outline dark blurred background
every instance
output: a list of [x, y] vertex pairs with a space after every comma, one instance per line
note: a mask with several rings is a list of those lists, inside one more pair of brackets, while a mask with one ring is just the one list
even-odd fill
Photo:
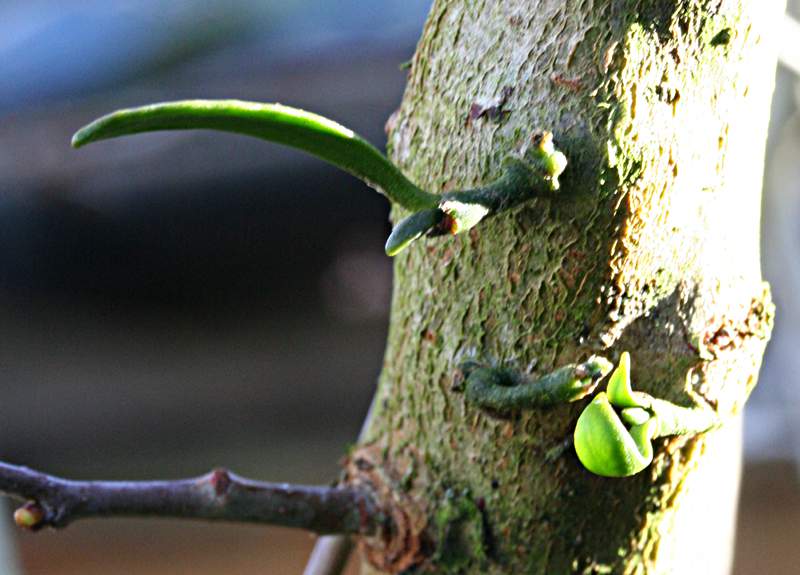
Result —
[[[252, 139], [200, 132], [163, 133], [103, 143], [76, 152], [67, 145], [72, 132], [86, 122], [118, 107], [190, 97], [234, 98], [284, 102], [334, 118], [383, 147], [383, 123], [399, 104], [406, 76], [401, 66], [412, 54], [431, 0], [184, 0], [166, 3], [152, 0], [0, 1], [0, 458], [77, 478], [143, 478], [193, 476], [220, 464], [262, 479], [324, 484], [336, 476], [337, 462], [356, 435], [367, 408], [382, 359], [391, 286], [391, 262], [381, 250], [388, 230], [388, 203], [355, 180], [310, 157]], [[778, 76], [766, 178], [764, 265], [779, 306], [777, 326], [760, 384], [748, 406], [745, 474], [735, 573], [795, 573], [800, 555], [795, 543], [800, 511], [796, 464], [800, 459], [800, 393], [794, 383], [800, 368], [800, 217], [800, 121], [791, 41]], [[305, 534], [278, 529], [128, 520], [78, 523], [63, 532], [32, 535], [10, 532], [5, 512], [0, 541], [0, 573], [23, 575], [300, 573], [313, 540]]]

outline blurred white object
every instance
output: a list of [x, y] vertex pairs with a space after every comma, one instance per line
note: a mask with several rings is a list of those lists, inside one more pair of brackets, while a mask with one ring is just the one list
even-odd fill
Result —
[[[800, 472], [800, 388], [797, 384], [800, 371], [800, 247], [800, 164], [796, 161], [800, 154], [800, 56], [800, 23], [787, 16], [783, 23], [780, 42], [780, 61], [785, 68], [779, 70], [772, 112], [772, 122], [765, 175], [762, 232], [762, 263], [765, 277], [770, 283], [777, 308], [775, 329], [766, 355], [760, 383], [748, 404], [746, 422], [745, 449], [748, 460], [794, 460]], [[800, 1], [790, 2], [790, 8], [800, 6]]]
[[780, 62], [796, 74], [800, 74], [800, 24], [793, 18], [787, 15], [783, 20], [781, 24], [779, 44], [779, 58]]
[[18, 575], [21, 573], [17, 556], [15, 543], [9, 519], [11, 514], [7, 500], [0, 502], [0, 516], [3, 518], [0, 521], [0, 572], [6, 575]]

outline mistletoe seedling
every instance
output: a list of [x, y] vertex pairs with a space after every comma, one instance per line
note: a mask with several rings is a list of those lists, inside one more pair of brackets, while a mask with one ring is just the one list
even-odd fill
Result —
[[529, 146], [506, 158], [501, 177], [482, 187], [438, 195], [422, 190], [405, 177], [400, 170], [372, 145], [349, 129], [329, 119], [306, 111], [277, 104], [268, 104], [229, 100], [187, 100], [120, 110], [102, 117], [79, 130], [72, 139], [72, 145], [77, 148], [95, 141], [144, 132], [185, 129], [211, 129], [244, 134], [306, 151], [357, 177], [387, 197], [389, 201], [413, 212], [395, 226], [385, 246], [386, 254], [394, 256], [419, 237], [461, 233], [470, 229], [487, 217], [504, 211], [536, 196], [548, 196], [559, 189], [558, 177], [566, 167], [567, 159], [553, 144], [551, 133], [545, 132], [535, 135]]
[[599, 392], [579, 416], [574, 435], [575, 450], [581, 463], [591, 472], [604, 477], [624, 477], [634, 475], [649, 466], [653, 458], [652, 440], [660, 437], [674, 435], [692, 435], [706, 431], [720, 424], [716, 414], [711, 410], [699, 407], [682, 407], [653, 397], [645, 393], [632, 391], [630, 375], [630, 354], [624, 351], [617, 367], [609, 380], [606, 392]]

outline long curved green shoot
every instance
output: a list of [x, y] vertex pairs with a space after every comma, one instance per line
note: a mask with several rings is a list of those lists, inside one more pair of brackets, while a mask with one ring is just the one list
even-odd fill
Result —
[[327, 118], [302, 110], [278, 104], [268, 104], [231, 100], [188, 100], [155, 104], [116, 111], [100, 118], [80, 129], [72, 138], [72, 145], [77, 148], [95, 141], [144, 132], [167, 130], [206, 129], [238, 133], [293, 147], [310, 153], [352, 174], [387, 196], [389, 200], [413, 211], [437, 207], [440, 198], [415, 186], [376, 148], [349, 129]]
[[[518, 156], [507, 156], [502, 175], [498, 179], [475, 189], [449, 192], [440, 196], [423, 190], [412, 183], [380, 151], [349, 129], [327, 118], [302, 110], [278, 104], [268, 104], [231, 100], [184, 100], [119, 110], [98, 119], [82, 128], [73, 136], [72, 145], [77, 148], [95, 141], [144, 132], [189, 129], [211, 129], [247, 135], [306, 151], [350, 173], [385, 195], [388, 199], [412, 212], [395, 227], [385, 246], [386, 253], [392, 257], [423, 235], [457, 234], [467, 231], [489, 216], [503, 212], [533, 197], [550, 196], [559, 189], [558, 177], [567, 165], [566, 157], [554, 147], [551, 132], [541, 132], [534, 135]], [[446, 220], [449, 225], [439, 230]]]

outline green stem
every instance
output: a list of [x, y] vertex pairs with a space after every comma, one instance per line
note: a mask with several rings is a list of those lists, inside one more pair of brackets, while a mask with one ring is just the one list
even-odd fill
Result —
[[699, 407], [683, 407], [664, 400], [651, 398], [649, 408], [655, 416], [658, 426], [653, 438], [674, 435], [691, 435], [704, 432], [721, 425], [720, 419], [712, 409]]
[[601, 378], [609, 372], [612, 365], [602, 357], [594, 356], [583, 363], [564, 366], [540, 378], [533, 380], [518, 372], [502, 368], [472, 367], [465, 369], [466, 384], [465, 391], [465, 400], [482, 408], [502, 412], [520, 409], [535, 409], [580, 400], [593, 392]]
[[413, 211], [435, 207], [441, 198], [416, 187], [377, 149], [352, 131], [331, 120], [306, 111], [277, 104], [265, 104], [231, 100], [187, 100], [120, 110], [100, 118], [82, 128], [73, 136], [72, 145], [77, 148], [95, 141], [143, 132], [184, 129], [212, 129], [248, 135], [300, 149], [312, 154], [358, 177], [385, 195], [393, 202]]
[[519, 157], [510, 156], [505, 159], [502, 176], [484, 186], [475, 189], [451, 192], [443, 194], [438, 207], [451, 218], [450, 233], [455, 234], [469, 230], [486, 217], [508, 210], [523, 202], [538, 196], [550, 196], [559, 189], [558, 177], [566, 167], [566, 157], [554, 147], [551, 133], [544, 132], [534, 135], [531, 147], [523, 151]]
[[720, 424], [719, 418], [712, 409], [701, 407], [682, 407], [665, 400], [659, 399], [643, 392], [633, 391], [630, 374], [630, 353], [623, 352], [618, 366], [609, 379], [607, 390], [610, 404], [619, 409], [627, 423], [639, 423], [650, 414], [657, 419], [658, 425], [653, 428], [654, 437], [693, 434], [703, 432]]
[[415, 212], [396, 225], [386, 245], [386, 254], [394, 256], [412, 242], [423, 235], [431, 236], [462, 233], [472, 228], [485, 218], [508, 210], [521, 203], [536, 197], [549, 197], [560, 188], [558, 178], [566, 166], [566, 157], [552, 144], [552, 134], [545, 132], [534, 136], [531, 147], [523, 151], [520, 156], [510, 156], [505, 159], [502, 176], [484, 186], [473, 189], [445, 193], [440, 198], [437, 208]]
[[453, 201], [481, 205], [491, 212], [498, 212], [507, 210], [530, 198], [535, 196], [537, 191], [551, 192], [558, 188], [557, 180], [553, 189], [553, 179], [548, 179], [539, 171], [529, 164], [518, 158], [510, 157], [506, 160], [502, 176], [485, 186], [473, 189], [446, 193], [441, 196], [441, 202]]

